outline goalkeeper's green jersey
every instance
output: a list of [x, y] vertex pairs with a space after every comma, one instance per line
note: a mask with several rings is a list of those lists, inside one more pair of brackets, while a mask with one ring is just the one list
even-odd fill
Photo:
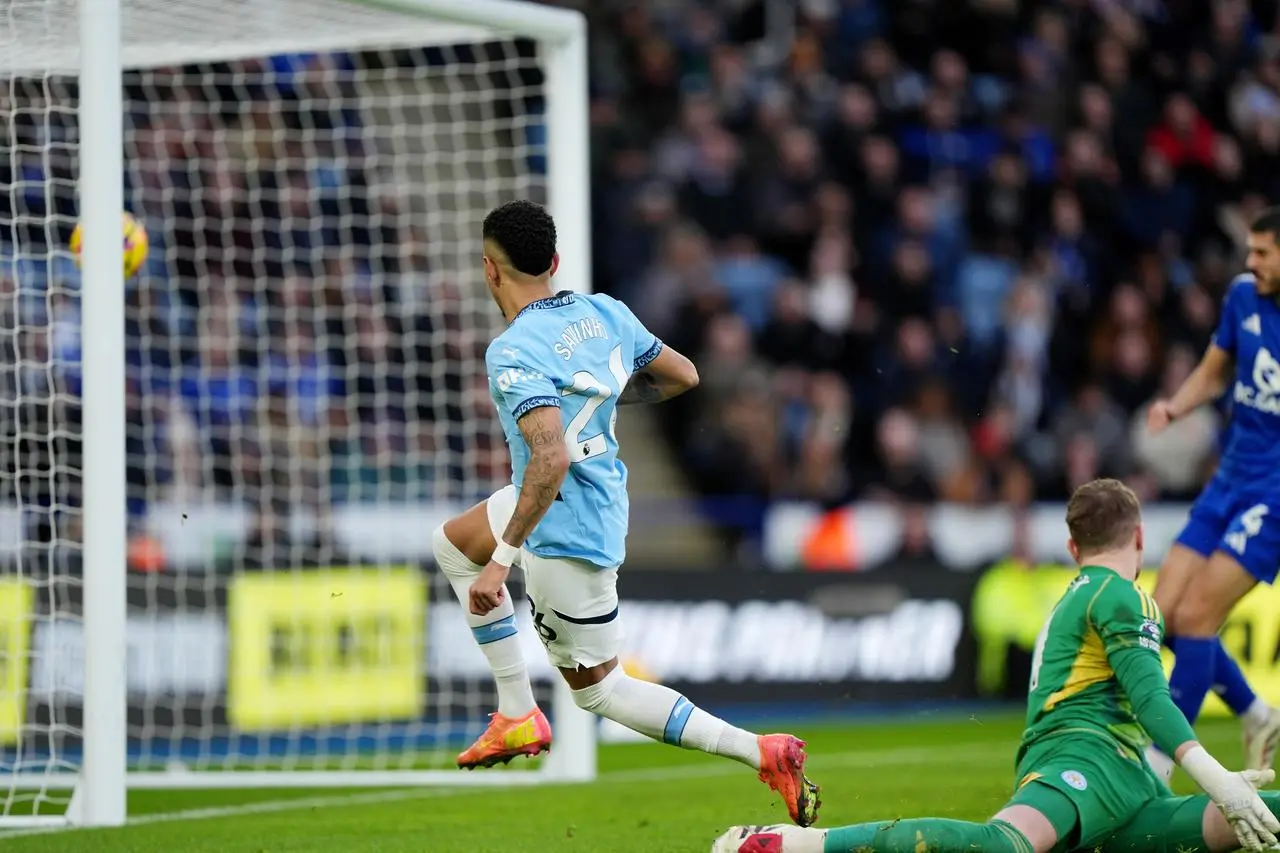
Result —
[[1132, 582], [1104, 567], [1086, 565], [1055, 606], [1038, 637], [1033, 657], [1026, 726], [1018, 753], [1018, 762], [1030, 747], [1044, 740], [1061, 736], [1094, 736], [1110, 741], [1135, 760], [1152, 740], [1168, 754], [1195, 736], [1183, 715], [1172, 702], [1160, 658], [1164, 621], [1154, 600]]

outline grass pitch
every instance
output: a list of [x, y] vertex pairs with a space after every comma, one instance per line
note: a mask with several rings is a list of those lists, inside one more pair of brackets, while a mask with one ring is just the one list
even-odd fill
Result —
[[[713, 838], [729, 824], [786, 822], [786, 810], [749, 770], [731, 762], [658, 745], [640, 744], [601, 747], [599, 780], [591, 785], [504, 789], [402, 789], [317, 792], [313, 790], [138, 791], [129, 796], [130, 825], [120, 829], [0, 834], [0, 849], [10, 853], [444, 853], [707, 853]], [[809, 741], [810, 775], [823, 785], [822, 827], [879, 819], [932, 815], [981, 820], [993, 813], [1011, 793], [1012, 761], [1022, 718], [1015, 711], [983, 714], [916, 716], [893, 723], [802, 726], [795, 732]], [[1214, 720], [1200, 723], [1201, 738], [1228, 765], [1238, 764], [1241, 754], [1235, 722]], [[1180, 790], [1191, 790], [1179, 773]]]

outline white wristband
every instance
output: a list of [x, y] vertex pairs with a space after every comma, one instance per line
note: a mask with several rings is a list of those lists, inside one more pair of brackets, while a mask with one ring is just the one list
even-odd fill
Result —
[[1228, 792], [1223, 790], [1224, 784], [1230, 786], [1232, 774], [1201, 746], [1197, 745], [1186, 752], [1179, 763], [1186, 772], [1213, 800], [1218, 801]]
[[520, 551], [518, 547], [508, 544], [504, 541], [499, 540], [492, 555], [491, 560], [496, 563], [505, 567], [510, 568], [513, 564], [518, 556]]

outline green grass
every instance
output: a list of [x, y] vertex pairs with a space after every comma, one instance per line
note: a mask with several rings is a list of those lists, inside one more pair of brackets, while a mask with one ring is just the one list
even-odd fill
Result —
[[[786, 821], [785, 808], [745, 768], [729, 762], [655, 744], [601, 747], [599, 780], [591, 785], [508, 789], [445, 789], [334, 791], [262, 790], [135, 792], [129, 798], [131, 825], [117, 830], [86, 830], [0, 839], [4, 853], [466, 853], [707, 853], [712, 839], [729, 824]], [[926, 814], [983, 820], [996, 810], [1010, 792], [1019, 719], [1007, 713], [901, 723], [807, 727], [796, 732], [810, 741], [810, 774], [823, 785], [822, 826]], [[1227, 764], [1239, 763], [1240, 754], [1235, 723], [1214, 721], [1201, 723], [1201, 735]], [[189, 812], [198, 809], [237, 809], [201, 818]]]

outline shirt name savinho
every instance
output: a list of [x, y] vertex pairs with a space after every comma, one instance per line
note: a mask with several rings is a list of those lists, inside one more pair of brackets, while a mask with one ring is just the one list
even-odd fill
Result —
[[603, 322], [597, 318], [587, 318], [573, 323], [565, 327], [561, 332], [559, 341], [555, 344], [554, 349], [556, 353], [566, 360], [570, 359], [579, 345], [589, 339], [607, 339], [608, 335]]

